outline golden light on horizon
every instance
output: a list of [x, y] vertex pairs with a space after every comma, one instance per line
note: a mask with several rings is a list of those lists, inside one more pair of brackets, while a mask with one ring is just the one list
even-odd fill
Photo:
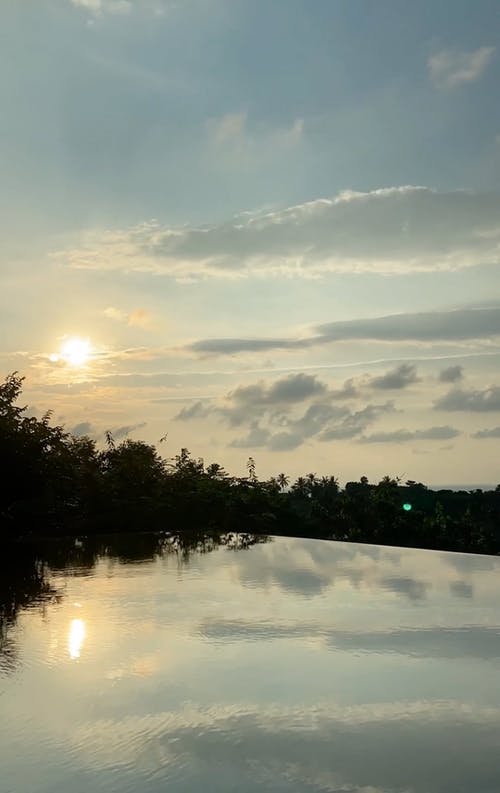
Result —
[[81, 619], [74, 619], [71, 621], [68, 639], [68, 650], [71, 659], [75, 660], [79, 658], [81, 653], [81, 649], [85, 638], [86, 633], [85, 622]]
[[49, 356], [49, 360], [54, 363], [62, 361], [73, 367], [82, 367], [86, 365], [91, 358], [92, 348], [89, 340], [76, 337], [70, 337], [63, 342], [60, 349], [60, 353], [54, 353]]

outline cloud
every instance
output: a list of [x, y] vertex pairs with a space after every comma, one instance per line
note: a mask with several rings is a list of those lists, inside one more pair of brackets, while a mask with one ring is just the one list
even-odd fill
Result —
[[341, 388], [331, 390], [329, 393], [332, 399], [339, 400], [344, 400], [353, 399], [359, 396], [359, 392], [352, 377], [348, 379], [345, 381]]
[[175, 421], [188, 421], [194, 419], [206, 418], [212, 410], [211, 405], [205, 405], [199, 400], [192, 404], [181, 409], [178, 414], [174, 418]]
[[231, 441], [229, 445], [235, 448], [258, 448], [266, 445], [270, 436], [269, 430], [260, 427], [257, 421], [253, 421], [251, 426], [246, 436]]
[[459, 436], [460, 432], [456, 429], [450, 426], [435, 426], [427, 429], [410, 431], [411, 430], [402, 429], [394, 431], [381, 432], [359, 438], [360, 442], [365, 443], [403, 443], [413, 441], [438, 440], [448, 440]]
[[281, 423], [286, 428], [274, 433], [269, 439], [268, 445], [271, 450], [276, 451], [290, 450], [298, 447], [306, 440], [318, 435], [324, 428], [332, 425], [332, 423], [343, 422], [350, 413], [348, 407], [332, 405], [324, 400], [309, 405], [301, 416], [294, 418], [288, 415]]
[[145, 329], [151, 326], [151, 314], [144, 309], [139, 308], [131, 312], [128, 319], [128, 324], [133, 327], [140, 327]]
[[415, 366], [408, 364], [402, 364], [381, 376], [375, 377], [369, 380], [368, 385], [377, 390], [398, 390], [406, 388], [409, 385], [419, 382]]
[[261, 352], [269, 350], [284, 349], [291, 349], [312, 346], [312, 341], [319, 342], [315, 339], [307, 339], [303, 340], [297, 339], [275, 338], [267, 339], [251, 338], [247, 339], [237, 338], [216, 338], [197, 341], [187, 346], [186, 350], [203, 355], [232, 355], [244, 352]]
[[450, 411], [491, 412], [500, 411], [500, 386], [493, 385], [481, 390], [471, 390], [453, 389], [434, 403], [435, 409]]
[[271, 148], [296, 145], [302, 140], [304, 129], [304, 121], [300, 118], [295, 119], [288, 127], [270, 127], [266, 125], [249, 125], [248, 113], [243, 111], [226, 114], [218, 118], [210, 119], [206, 125], [210, 140], [214, 145], [223, 149], [225, 154], [234, 154], [252, 156], [261, 155], [266, 149]]
[[151, 327], [152, 319], [150, 312], [141, 308], [136, 309], [129, 313], [117, 308], [110, 306], [103, 311], [103, 315], [107, 318], [119, 322], [123, 322], [133, 327], [141, 327], [139, 328], [147, 329]]
[[185, 349], [190, 352], [201, 355], [233, 355], [245, 352], [249, 353], [276, 350], [286, 350], [305, 349], [334, 342], [347, 341], [410, 342], [424, 343], [441, 342], [458, 342], [496, 337], [500, 335], [500, 308], [488, 307], [443, 311], [396, 314], [372, 318], [330, 322], [315, 326], [309, 336], [299, 338], [287, 337], [262, 339], [256, 338], [243, 339], [239, 338], [205, 339], [190, 344]]
[[115, 321], [127, 321], [128, 317], [127, 313], [121, 310], [111, 306], [104, 309], [103, 314], [106, 318], [111, 319]]
[[132, 9], [132, 2], [129, 0], [69, 0], [74, 7], [82, 8], [95, 15], [99, 15], [106, 13], [118, 15], [129, 14]]
[[431, 78], [436, 85], [440, 87], [454, 88], [461, 85], [477, 81], [491, 62], [495, 53], [495, 46], [483, 46], [476, 50], [467, 52], [465, 51], [443, 50], [429, 57], [428, 62], [428, 67]]
[[477, 431], [473, 436], [476, 439], [484, 439], [493, 438], [495, 439], [500, 438], [500, 426], [496, 427]]
[[325, 393], [327, 389], [326, 384], [318, 380], [317, 375], [309, 375], [302, 373], [288, 375], [267, 387], [263, 382], [251, 386], [239, 387], [229, 395], [235, 402], [242, 403], [248, 402], [273, 405], [278, 404], [300, 402], [308, 398]]
[[95, 435], [96, 431], [92, 424], [88, 422], [81, 422], [72, 427], [69, 431], [73, 435], [77, 437]]
[[245, 136], [247, 115], [245, 111], [238, 113], [230, 113], [225, 115], [220, 118], [209, 121], [207, 126], [215, 142], [220, 145], [224, 145], [230, 141], [243, 139]]
[[322, 324], [315, 328], [320, 338], [325, 337], [330, 341], [351, 340], [369, 340], [395, 342], [418, 341], [423, 342], [450, 341], [454, 342], [464, 340], [487, 338], [500, 335], [500, 308], [495, 307], [397, 314], [380, 317]]
[[290, 432], [282, 431], [284, 432], [279, 432], [272, 435], [268, 438], [267, 446], [270, 451], [281, 452], [294, 450], [303, 444], [306, 438], [299, 432]]
[[392, 413], [395, 409], [393, 403], [369, 404], [357, 411], [338, 403], [340, 393], [343, 398], [351, 398], [356, 392], [352, 380], [346, 381], [341, 389], [328, 389], [327, 385], [315, 376], [299, 373], [283, 377], [272, 383], [261, 381], [234, 389], [218, 402], [207, 405], [200, 401], [183, 408], [174, 418], [179, 421], [203, 419], [211, 415], [226, 423], [230, 427], [247, 427], [246, 434], [232, 440], [230, 446], [238, 448], [252, 448], [265, 447], [272, 451], [282, 451], [295, 449], [311, 438], [316, 437], [323, 442], [353, 438], [361, 434], [383, 414]]
[[439, 375], [439, 381], [446, 383], [453, 383], [463, 379], [463, 367], [459, 365], [454, 365], [456, 366], [451, 366], [441, 371]]
[[[119, 426], [110, 430], [111, 434], [115, 440], [120, 440], [126, 437], [133, 432], [143, 428], [146, 426], [147, 422], [142, 422], [136, 424]], [[81, 422], [70, 429], [70, 434], [80, 437], [88, 435], [96, 437], [97, 435], [103, 436], [104, 434], [96, 429], [90, 422]]]
[[240, 386], [228, 393], [221, 405], [205, 405], [200, 401], [183, 409], [175, 416], [176, 420], [183, 421], [200, 418], [204, 418], [211, 413], [216, 413], [234, 426], [240, 425], [255, 416], [263, 414], [267, 410], [274, 411], [298, 404], [312, 398], [317, 397], [327, 392], [327, 386], [314, 375], [309, 375], [302, 373], [298, 373], [285, 376], [270, 384], [262, 381], [250, 385]]
[[[346, 407], [340, 407], [321, 402], [311, 404], [301, 417], [281, 416], [283, 429], [274, 432], [257, 424], [252, 425], [250, 432], [242, 438], [234, 440], [230, 445], [239, 447], [258, 446], [264, 446], [271, 451], [290, 451], [297, 448], [309, 440], [315, 437], [321, 442], [351, 439], [359, 435], [381, 415], [395, 411], [393, 403], [389, 402], [379, 405], [368, 405], [359, 411], [352, 411]], [[273, 428], [273, 417], [268, 415], [264, 417]]]
[[350, 412], [339, 422], [335, 425], [326, 428], [319, 437], [319, 440], [324, 441], [348, 439], [354, 438], [362, 433], [367, 427], [375, 422], [380, 415], [394, 412], [395, 408], [393, 402], [388, 402], [378, 405], [368, 405], [362, 409], [354, 412]]
[[[163, 227], [155, 220], [129, 229], [87, 233], [79, 247], [54, 254], [72, 268], [150, 272], [162, 274], [181, 280], [196, 278], [233, 278], [255, 276], [317, 277], [328, 272], [412, 273], [420, 271], [453, 270], [485, 263], [500, 263], [500, 194], [459, 191], [445, 193], [423, 187], [406, 186], [385, 188], [366, 192], [345, 191], [332, 198], [319, 199], [280, 210], [241, 215], [221, 224], [172, 228]], [[234, 117], [218, 134], [234, 134], [240, 123]]]
[[224, 406], [211, 408], [227, 420], [233, 426], [241, 425], [254, 415], [261, 415], [267, 410], [271, 410], [274, 414], [289, 407], [326, 393], [327, 389], [326, 384], [318, 380], [317, 376], [298, 373], [281, 378], [269, 385], [262, 381], [248, 386], [240, 386], [227, 395]]
[[133, 432], [143, 428], [147, 425], [147, 421], [131, 425], [123, 425], [112, 429], [111, 432], [112, 435], [115, 440], [119, 440], [126, 437]]

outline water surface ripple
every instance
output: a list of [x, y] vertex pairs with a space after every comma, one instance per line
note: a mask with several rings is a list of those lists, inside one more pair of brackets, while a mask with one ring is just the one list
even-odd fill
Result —
[[249, 793], [497, 793], [500, 789], [500, 559], [319, 541], [277, 538], [264, 542], [218, 535], [184, 542], [145, 537], [59, 542], [2, 559], [0, 593], [0, 793], [145, 793], [206, 791]]

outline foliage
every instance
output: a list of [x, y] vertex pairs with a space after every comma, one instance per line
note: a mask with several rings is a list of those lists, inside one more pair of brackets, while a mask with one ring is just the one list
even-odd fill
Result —
[[[470, 492], [434, 491], [412, 480], [403, 483], [386, 475], [378, 484], [370, 484], [365, 476], [341, 489], [336, 476], [319, 477], [313, 472], [292, 482], [283, 472], [267, 480], [258, 480], [254, 458], [248, 458], [246, 477], [232, 477], [217, 463], [193, 458], [186, 448], [166, 462], [152, 445], [127, 439], [117, 444], [110, 433], [106, 433], [106, 448], [99, 450], [91, 438], [74, 437], [60, 426], [52, 425], [50, 412], [38, 419], [26, 415], [26, 409], [18, 404], [24, 380], [13, 372], [0, 386], [0, 451], [2, 466], [0, 501], [0, 532], [4, 538], [35, 535], [168, 530], [178, 532], [183, 530], [287, 534], [363, 542], [497, 554], [500, 550], [500, 486], [490, 492]], [[413, 509], [405, 511], [402, 504], [409, 503]]]

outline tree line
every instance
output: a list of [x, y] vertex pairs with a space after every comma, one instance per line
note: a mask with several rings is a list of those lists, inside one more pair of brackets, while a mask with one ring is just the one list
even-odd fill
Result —
[[77, 437], [52, 422], [50, 411], [38, 418], [27, 415], [26, 408], [19, 404], [24, 378], [13, 372], [0, 385], [0, 458], [3, 464], [0, 485], [0, 535], [4, 540], [28, 536], [95, 534], [137, 531], [208, 531], [301, 536], [383, 544], [496, 554], [500, 552], [500, 484], [494, 491], [434, 491], [417, 482], [400, 480], [387, 476], [374, 485], [365, 476], [341, 488], [336, 476], [316, 476], [313, 472], [292, 481], [283, 473], [264, 480], [258, 479], [254, 460], [249, 458], [245, 477], [230, 476], [221, 465], [194, 458], [186, 448], [166, 461], [153, 445], [129, 439], [117, 443], [109, 432], [102, 450], [91, 437]]

